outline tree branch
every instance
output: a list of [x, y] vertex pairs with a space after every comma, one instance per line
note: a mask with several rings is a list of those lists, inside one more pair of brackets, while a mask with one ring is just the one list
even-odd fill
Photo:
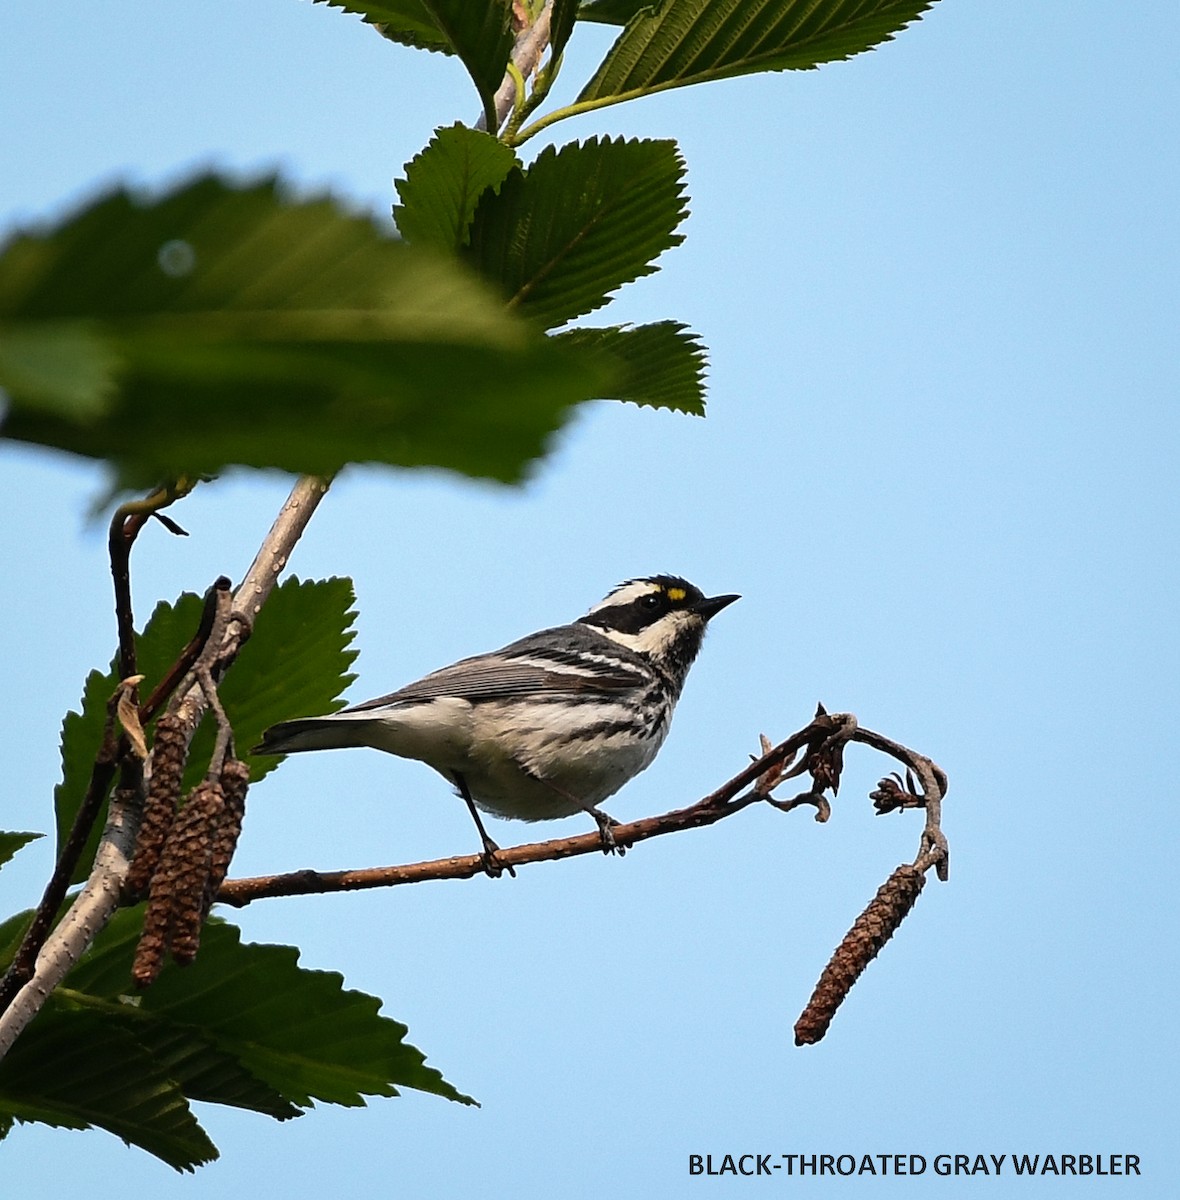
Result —
[[[796, 1045], [814, 1044], [824, 1037], [837, 1010], [859, 977], [907, 916], [924, 887], [926, 872], [933, 866], [941, 882], [948, 879], [949, 848], [941, 827], [941, 803], [948, 786], [946, 774], [931, 760], [871, 730], [849, 731], [849, 740], [858, 740], [906, 764], [906, 781], [895, 775], [881, 780], [871, 797], [879, 814], [914, 807], [925, 808], [926, 820], [915, 861], [896, 868], [855, 922], [830, 959], [794, 1027]], [[912, 779], [915, 772], [922, 784], [920, 793]]]
[[[140, 759], [131, 760], [129, 739], [116, 729], [116, 714], [125, 719], [123, 705], [129, 705], [129, 722], [137, 727], [137, 754], [142, 754], [142, 734], [138, 729], [145, 718], [142, 710], [136, 714], [136, 648], [130, 578], [130, 556], [138, 536], [146, 522], [193, 489], [197, 481], [184, 479], [159, 489], [142, 500], [127, 502], [116, 509], [108, 530], [108, 549], [115, 599], [120, 687], [110, 699], [102, 742], [96, 757], [89, 784], [33, 919], [0, 984], [0, 1013], [7, 1009], [18, 992], [32, 977], [35, 963], [63, 903], [75, 871], [120, 765], [123, 769], [122, 786], [129, 792], [137, 792], [143, 782]], [[183, 532], [172, 522], [166, 523], [173, 532]]]
[[[183, 478], [177, 482], [161, 487], [143, 500], [126, 502], [116, 510], [109, 527], [108, 540], [109, 561], [114, 586], [119, 653], [119, 675], [122, 680], [136, 674], [136, 651], [130, 579], [130, 555], [139, 533], [147, 522], [164, 508], [190, 493], [198, 480]], [[171, 521], [166, 526], [173, 532], [183, 532]]]
[[[812, 722], [773, 748], [764, 742], [764, 754], [712, 792], [690, 806], [632, 822], [611, 826], [615, 842], [622, 849], [654, 837], [712, 825], [764, 799], [786, 812], [805, 804], [817, 807], [817, 820], [826, 820], [827, 801], [822, 794], [823, 787], [836, 789], [838, 778], [820, 785], [835, 750], [849, 740], [862, 742], [907, 763], [928, 760], [870, 730], [860, 729], [849, 715], [820, 713]], [[239, 907], [264, 898], [360, 890], [437, 880], [469, 878], [485, 872], [482, 855], [472, 854], [401, 865], [334, 871], [310, 870], [226, 881], [218, 892], [217, 901]], [[497, 850], [498, 862], [513, 866], [601, 852], [602, 840], [598, 831]], [[806, 771], [812, 772], [813, 788], [789, 800], [776, 800], [769, 794], [773, 785]], [[788, 769], [800, 751], [807, 751], [793, 771]], [[920, 855], [926, 851], [925, 833]]]
[[[515, 108], [517, 99], [518, 78], [526, 80], [536, 69], [549, 42], [552, 0], [546, 0], [535, 21], [530, 25], [525, 25], [518, 33], [512, 54], [512, 63], [516, 73], [508, 71], [494, 97], [495, 129], [499, 130]], [[482, 113], [476, 124], [477, 129], [486, 130], [488, 125]]]
[[[0, 1017], [0, 1055], [1, 1059], [108, 921], [118, 905], [135, 840], [140, 814], [139, 796], [132, 797], [120, 789], [115, 792], [108, 807], [108, 818], [89, 878], [71, 908], [43, 944], [32, 975]], [[217, 657], [221, 670], [232, 662], [330, 483], [326, 480], [307, 476], [298, 479], [234, 596], [234, 611], [227, 623]], [[200, 682], [195, 681], [173, 700], [190, 739], [208, 703]]]
[[[762, 800], [787, 813], [805, 804], [816, 808], [816, 821], [827, 821], [830, 811], [825, 791], [838, 792], [845, 745], [854, 741], [891, 756], [906, 767], [906, 781], [895, 775], [881, 780], [871, 796], [878, 814], [916, 807], [924, 808], [926, 817], [915, 861], [896, 868], [838, 947], [795, 1026], [796, 1045], [812, 1044], [824, 1036], [836, 1011], [860, 975], [910, 911], [932, 866], [945, 882], [949, 852], [941, 827], [941, 802], [947, 787], [946, 774], [930, 759], [881, 734], [860, 727], [853, 714], [828, 714], [821, 705], [814, 720], [775, 747], [762, 737], [762, 755], [713, 792], [687, 807], [611, 828], [615, 843], [621, 850], [653, 837], [714, 824]], [[226, 881], [216, 900], [239, 908], [263, 898], [351, 891], [445, 879], [470, 878], [485, 871], [483, 855], [472, 854], [403, 865], [327, 872], [310, 870]], [[497, 850], [497, 859], [505, 868], [602, 851], [601, 835], [596, 832]], [[811, 776], [811, 787], [788, 800], [776, 799], [772, 789], [804, 773]]]

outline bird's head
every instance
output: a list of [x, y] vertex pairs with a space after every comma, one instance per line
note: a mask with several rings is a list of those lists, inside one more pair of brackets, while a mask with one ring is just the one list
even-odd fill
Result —
[[677, 576], [659, 575], [629, 580], [619, 585], [579, 620], [636, 653], [648, 658], [681, 682], [699, 651], [708, 621], [722, 609], [740, 597], [732, 594], [708, 597], [696, 586]]

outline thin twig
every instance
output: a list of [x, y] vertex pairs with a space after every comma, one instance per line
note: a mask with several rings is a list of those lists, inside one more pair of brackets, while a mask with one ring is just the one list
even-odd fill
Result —
[[[0, 1014], [5, 1011], [18, 991], [31, 978], [36, 960], [52, 928], [120, 764], [130, 765], [130, 776], [123, 781], [125, 794], [119, 803], [133, 807], [142, 782], [140, 763], [129, 761], [127, 736], [117, 736], [114, 717], [124, 703], [130, 704], [138, 677], [123, 682], [110, 699], [104, 734], [85, 794], [33, 918], [11, 963], [0, 982]], [[217, 610], [216, 595], [230, 586], [224, 577], [215, 582], [208, 595], [198, 633], [177, 662], [184, 660], [194, 645], [203, 650], [213, 631], [213, 621]], [[138, 712], [138, 720], [143, 723], [181, 679], [174, 667], [168, 674], [172, 684], [166, 691], [162, 682]], [[133, 707], [130, 716], [137, 716]]]
[[181, 652], [172, 666], [140, 707], [140, 721], [145, 724], [150, 721], [169, 699], [191, 669], [210, 639], [218, 610], [217, 593], [231, 589], [231, 580], [221, 575], [206, 594], [200, 623], [194, 636]]
[[226, 656], [226, 639], [233, 606], [233, 595], [226, 589], [215, 594], [214, 613], [207, 650], [194, 661], [192, 672], [193, 678], [200, 688], [206, 705], [213, 711], [217, 724], [215, 747], [207, 771], [207, 780], [215, 780], [219, 777], [232, 741], [232, 726], [219, 698], [215, 677], [228, 663]]
[[[133, 849], [141, 808], [116, 791], [108, 807], [108, 818], [89, 878], [72, 906], [46, 940], [38, 956], [33, 974], [0, 1017], [0, 1059], [7, 1051], [105, 925], [117, 907]], [[234, 610], [227, 624], [220, 655], [222, 669], [232, 660], [279, 577], [301, 535], [330, 484], [327, 480], [306, 476], [297, 481], [234, 596]], [[190, 738], [204, 712], [206, 701], [200, 684], [192, 685], [177, 704]]]
[[[197, 479], [183, 478], [176, 482], [159, 488], [144, 499], [125, 503], [117, 509], [111, 520], [108, 537], [109, 559], [114, 588], [119, 654], [119, 676], [125, 680], [136, 673], [136, 651], [130, 577], [130, 555], [139, 533], [147, 522], [164, 508], [190, 493], [196, 485]], [[179, 528], [166, 520], [165, 525], [175, 533]]]
[[[883, 779], [871, 796], [879, 814], [911, 807], [924, 807], [926, 818], [915, 862], [897, 867], [834, 951], [795, 1026], [796, 1045], [814, 1044], [824, 1037], [836, 1012], [861, 974], [910, 912], [924, 885], [926, 872], [933, 867], [940, 881], [947, 881], [949, 870], [949, 848], [941, 827], [941, 802], [947, 788], [947, 776], [932, 760], [871, 730], [850, 729], [847, 737], [890, 755], [907, 766], [905, 789], [899, 776]], [[915, 787], [912, 776], [916, 773], [921, 784], [920, 793]]]
[[[137, 715], [137, 660], [130, 578], [130, 556], [141, 529], [155, 514], [191, 491], [197, 481], [185, 479], [156, 490], [146, 498], [121, 505], [112, 517], [108, 534], [109, 559], [115, 597], [119, 677], [123, 681], [109, 703], [106, 725], [85, 795], [77, 811], [39, 905], [20, 946], [0, 984], [0, 1014], [6, 1011], [21, 988], [32, 979], [36, 960], [46, 942], [120, 765], [124, 768], [121, 783], [129, 803], [141, 791], [143, 778], [140, 758], [129, 753], [132, 743], [126, 735], [117, 736], [115, 726], [116, 708], [130, 709], [129, 726]], [[130, 727], [138, 745], [143, 733]], [[141, 710], [136, 725], [145, 720]]]
[[[760, 782], [794, 757], [804, 747], [828, 745], [834, 736], [867, 742], [876, 735], [855, 725], [845, 714], [822, 714], [801, 730], [765, 752], [724, 784], [692, 805], [632, 822], [611, 826], [616, 844], [625, 848], [657, 836], [715, 824], [762, 800], [770, 800], [776, 807], [787, 810], [804, 803], [818, 807], [817, 820], [826, 819], [826, 800], [812, 792], [791, 801], [773, 801]], [[470, 854], [409, 864], [337, 871], [307, 870], [227, 881], [219, 891], [217, 901], [240, 907], [262, 898], [351, 891], [445, 879], [469, 878], [485, 873], [482, 855]], [[497, 850], [497, 858], [506, 865], [515, 866], [601, 852], [602, 844], [599, 832], [589, 833]]]
[[[499, 130], [515, 107], [517, 97], [518, 77], [526, 80], [535, 70], [549, 42], [552, 0], [546, 0], [535, 21], [521, 29], [517, 36], [512, 53], [513, 70], [507, 71], [501, 84], [494, 97], [493, 104], [496, 122], [495, 129]], [[487, 130], [486, 115], [482, 113], [476, 124], [476, 129]]]
[[121, 686], [108, 702], [103, 738], [92, 771], [88, 787], [31, 923], [17, 952], [0, 982], [0, 1012], [6, 1010], [22, 987], [32, 978], [35, 962], [56, 919], [95, 821], [102, 807], [117, 769], [119, 740], [115, 731], [115, 713], [118, 699], [124, 690]]

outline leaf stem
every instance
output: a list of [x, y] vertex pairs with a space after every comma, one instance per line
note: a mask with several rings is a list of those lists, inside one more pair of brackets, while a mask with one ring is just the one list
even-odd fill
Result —
[[[630, 95], [620, 95], [591, 101], [577, 102], [553, 110], [540, 117], [511, 138], [506, 140], [510, 146], [516, 147], [543, 130], [558, 121], [566, 119], [632, 98]], [[638, 91], [632, 94], [636, 96], [648, 94], [648, 91]]]

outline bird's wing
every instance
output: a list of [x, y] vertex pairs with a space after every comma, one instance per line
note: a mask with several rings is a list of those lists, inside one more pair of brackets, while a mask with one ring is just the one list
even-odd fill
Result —
[[406, 703], [421, 702], [443, 697], [453, 697], [475, 702], [528, 696], [619, 692], [643, 684], [645, 674], [621, 660], [608, 640], [602, 639], [610, 653], [598, 660], [592, 655], [556, 649], [553, 640], [544, 633], [530, 636], [499, 651], [466, 659], [432, 673], [394, 692], [351, 707], [344, 712], [358, 712]]

